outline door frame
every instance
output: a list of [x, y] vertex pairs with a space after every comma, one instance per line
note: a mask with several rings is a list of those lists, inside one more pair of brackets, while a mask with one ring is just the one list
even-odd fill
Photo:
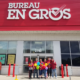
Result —
[[[23, 61], [24, 61], [24, 58], [26, 56], [30, 57], [31, 60], [31, 57], [37, 57], [39, 62], [39, 57], [45, 57], [45, 58], [49, 56], [49, 57], [53, 57], [54, 60], [54, 53], [52, 53], [50, 54], [50, 53], [47, 53], [45, 54], [45, 53], [29, 53], [27, 54], [25, 53], [23, 54]], [[24, 75], [29, 73], [25, 73], [22, 71], [22, 74]], [[24, 66], [24, 62], [23, 62], [23, 66]], [[23, 69], [22, 70], [23, 70]]]

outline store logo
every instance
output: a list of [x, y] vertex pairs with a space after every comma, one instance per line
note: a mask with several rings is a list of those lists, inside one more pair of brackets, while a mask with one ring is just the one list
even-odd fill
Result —
[[[70, 9], [68, 8], [64, 8], [67, 6], [65, 5], [64, 5], [59, 8], [55, 7], [50, 9], [51, 8], [47, 9], [39, 9], [40, 3], [38, 2], [34, 2], [36, 3], [9, 3], [8, 10], [8, 15], [7, 19], [20, 19], [19, 16], [23, 19], [25, 19], [25, 14], [27, 10], [28, 9], [33, 8], [29, 11], [29, 15], [28, 13], [30, 19], [36, 20], [37, 19], [43, 19], [41, 20], [46, 19], [50, 19], [55, 21], [59, 20], [63, 18], [64, 19], [70, 19], [71, 18]], [[22, 11], [18, 10], [21, 9], [22, 9]]]

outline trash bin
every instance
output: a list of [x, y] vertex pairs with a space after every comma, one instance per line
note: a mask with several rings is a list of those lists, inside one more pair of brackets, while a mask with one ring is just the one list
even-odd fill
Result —
[[[59, 66], [59, 74], [61, 77], [61, 66]], [[63, 72], [64, 70], [64, 65], [63, 67]]]
[[59, 66], [59, 74], [61, 77], [61, 66]]

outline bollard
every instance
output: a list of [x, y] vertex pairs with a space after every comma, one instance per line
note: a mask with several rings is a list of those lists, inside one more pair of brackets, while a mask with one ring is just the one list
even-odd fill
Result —
[[64, 77], [64, 75], [63, 64], [61, 64], [61, 73], [63, 79]]
[[8, 72], [8, 76], [10, 76], [11, 64], [9, 64]]
[[17, 74], [15, 80], [19, 80], [17, 78]]
[[2, 63], [0, 61], [0, 76], [1, 74]]
[[15, 63], [13, 66], [13, 77], [15, 77]]
[[17, 64], [15, 67], [15, 76], [16, 74], [15, 78], [16, 76], [15, 80], [19, 80], [17, 79], [17, 75], [19, 74], [19, 66]]
[[66, 73], [67, 77], [69, 77], [68, 72], [68, 64], [66, 64]]

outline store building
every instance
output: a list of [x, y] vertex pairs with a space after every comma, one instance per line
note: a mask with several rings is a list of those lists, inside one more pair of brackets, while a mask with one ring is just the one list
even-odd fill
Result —
[[19, 67], [19, 74], [24, 74], [28, 73], [28, 67], [27, 65], [29, 60], [32, 59], [34, 60], [37, 56], [38, 60], [39, 60], [41, 57], [43, 61], [44, 59], [49, 57], [52, 58], [56, 61], [57, 65], [57, 73], [59, 76], [59, 66], [61, 66], [61, 64], [64, 64], [64, 66], [67, 64], [73, 67], [72, 68], [73, 75], [80, 75], [80, 30], [80, 1], [78, 0], [65, 0], [67, 1], [61, 0], [55, 0], [57, 1], [51, 0], [36, 0], [38, 1], [30, 0], [23, 0], [23, 2], [19, 0], [20, 1], [16, 0], [11, 1], [9, 0], [3, 0], [5, 1], [0, 0], [0, 60], [2, 63], [2, 67], [1, 74], [8, 74], [8, 64], [11, 63], [11, 75], [12, 73], [13, 65], [14, 63], [18, 65]]

